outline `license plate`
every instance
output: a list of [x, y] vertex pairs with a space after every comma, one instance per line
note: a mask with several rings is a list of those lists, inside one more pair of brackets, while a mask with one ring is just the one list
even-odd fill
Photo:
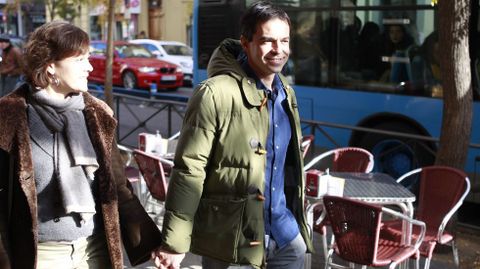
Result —
[[174, 81], [176, 80], [176, 76], [174, 75], [164, 75], [166, 76], [162, 76], [161, 79], [163, 81]]

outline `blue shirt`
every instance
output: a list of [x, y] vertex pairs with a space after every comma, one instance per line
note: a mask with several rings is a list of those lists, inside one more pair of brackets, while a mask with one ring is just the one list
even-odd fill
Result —
[[294, 216], [290, 210], [286, 207], [286, 199], [284, 189], [285, 175], [284, 170], [286, 155], [291, 136], [291, 127], [287, 111], [287, 98], [285, 90], [279, 76], [275, 75], [271, 91], [261, 82], [250, 67], [246, 61], [241, 65], [247, 75], [255, 79], [256, 83], [257, 89], [266, 91], [268, 96], [267, 103], [269, 114], [269, 129], [266, 144], [267, 156], [265, 176], [265, 194], [264, 209], [265, 233], [274, 240], [280, 248], [292, 241], [299, 233], [298, 225]]

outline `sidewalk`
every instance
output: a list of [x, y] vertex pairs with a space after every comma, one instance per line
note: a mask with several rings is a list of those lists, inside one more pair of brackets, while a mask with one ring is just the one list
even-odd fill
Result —
[[[460, 269], [480, 269], [480, 230], [476, 230], [463, 227], [457, 227], [457, 243], [459, 251], [460, 261]], [[456, 268], [453, 263], [453, 256], [450, 247], [437, 246], [436, 252], [434, 253], [430, 268], [431, 269], [452, 269]], [[146, 209], [160, 228], [163, 220], [163, 203], [159, 203], [151, 198], [146, 202]], [[314, 244], [316, 251], [316, 253], [312, 255], [312, 265], [311, 269], [315, 269], [324, 268], [324, 260], [322, 256], [321, 237], [315, 234], [314, 237]], [[190, 253], [187, 253], [186, 257], [182, 263], [182, 269], [201, 269], [201, 257]], [[124, 257], [126, 269], [151, 269], [155, 268], [154, 264], [150, 261], [141, 265], [134, 267], [131, 266], [126, 257]], [[424, 259], [421, 259], [420, 268], [423, 268], [424, 263]], [[414, 269], [413, 262], [410, 267]]]

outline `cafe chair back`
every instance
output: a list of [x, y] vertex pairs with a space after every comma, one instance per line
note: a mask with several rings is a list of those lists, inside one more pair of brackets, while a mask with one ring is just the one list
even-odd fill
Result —
[[369, 172], [373, 169], [374, 161], [373, 155], [368, 151], [364, 149], [357, 147], [342, 147], [340, 148], [332, 149], [317, 156], [304, 166], [304, 171], [306, 171], [314, 166], [314, 165], [328, 157], [332, 158], [331, 166], [328, 168], [332, 172]]
[[[329, 250], [325, 268], [332, 266], [338, 267], [340, 265], [332, 263], [332, 257], [334, 253], [342, 259], [350, 263], [351, 267], [355, 264], [364, 266], [379, 267], [388, 266], [388, 268], [394, 268], [400, 263], [407, 260], [414, 255], [418, 255], [420, 245], [425, 234], [425, 223], [411, 218], [393, 210], [376, 205], [337, 196], [325, 196], [323, 197], [326, 214], [330, 221], [335, 240], [333, 248]], [[409, 245], [403, 244], [399, 241], [383, 237], [380, 232], [382, 224], [382, 214], [387, 214], [406, 221], [417, 227], [420, 233], [414, 245]], [[416, 268], [419, 265], [417, 259]]]
[[314, 135], [306, 135], [302, 137], [301, 146], [303, 160], [306, 157], [310, 149], [313, 145], [314, 139]]
[[[410, 171], [396, 180], [400, 182], [412, 176], [419, 176], [419, 193], [417, 199], [417, 208], [415, 211], [415, 218], [426, 223], [427, 231], [423, 242], [420, 248], [420, 254], [426, 259], [424, 268], [429, 268], [434, 249], [437, 244], [446, 245], [451, 245], [455, 265], [459, 266], [458, 250], [456, 246], [454, 234], [445, 229], [449, 221], [455, 212], [459, 209], [470, 190], [470, 181], [466, 174], [462, 171], [455, 168], [444, 166], [429, 166]], [[400, 221], [390, 221], [385, 223], [384, 230], [392, 235], [400, 236], [402, 227]], [[412, 237], [418, 237], [418, 230], [414, 229]]]
[[[333, 158], [329, 168], [329, 172], [359, 172], [368, 173], [373, 169], [374, 161], [373, 155], [367, 150], [356, 147], [343, 147], [339, 148], [333, 149], [321, 154], [313, 159], [303, 168], [305, 172], [319, 162], [327, 158]], [[324, 219], [318, 225], [316, 220], [320, 217], [323, 207], [320, 201], [319, 203], [313, 204], [307, 207], [307, 214], [310, 214], [313, 209], [313, 219], [315, 220], [312, 228], [314, 232], [321, 234], [324, 257], [327, 257], [329, 247], [327, 241], [327, 232], [326, 225], [328, 225], [328, 217]], [[333, 236], [332, 238], [331, 243], [333, 243]]]
[[134, 152], [134, 157], [139, 169], [142, 176], [152, 197], [160, 201], [165, 201], [167, 193], [167, 188], [168, 188], [165, 170], [164, 168], [168, 168], [169, 172], [173, 166], [173, 162], [170, 161], [149, 153], [136, 149]]
[[117, 143], [117, 147], [120, 153], [125, 169], [124, 168], [125, 175], [132, 186], [134, 190], [134, 192], [141, 201], [142, 201], [141, 183], [140, 176], [140, 172], [136, 166], [132, 165], [133, 155], [133, 149], [130, 148], [126, 146]]

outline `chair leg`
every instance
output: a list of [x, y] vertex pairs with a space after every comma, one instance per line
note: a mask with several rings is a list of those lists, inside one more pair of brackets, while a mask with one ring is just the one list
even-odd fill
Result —
[[430, 265], [430, 258], [426, 258], [425, 261], [424, 269], [429, 269]]
[[330, 266], [330, 265], [332, 262], [333, 249], [331, 250], [329, 250], [327, 254], [327, 257], [325, 261], [325, 267], [323, 268], [328, 269], [332, 268]]
[[453, 256], [455, 266], [458, 268], [459, 266], [459, 260], [458, 249], [454, 238], [451, 243]]
[[323, 250], [325, 261], [327, 261], [328, 257], [328, 253], [329, 251], [327, 243], [327, 239], [326, 228], [324, 232], [321, 236], [322, 240], [322, 244]]

